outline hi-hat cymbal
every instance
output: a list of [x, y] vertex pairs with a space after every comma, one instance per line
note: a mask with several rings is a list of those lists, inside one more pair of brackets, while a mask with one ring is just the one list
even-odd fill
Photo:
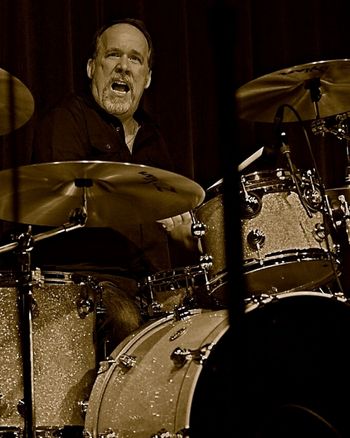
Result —
[[112, 226], [117, 229], [122, 228], [126, 225], [142, 223], [162, 219], [186, 212], [197, 206], [203, 201], [205, 193], [201, 186], [189, 179], [178, 174], [152, 167], [127, 163], [96, 161], [70, 161], [35, 164], [0, 171], [0, 218], [7, 221], [36, 225], [59, 226], [67, 222], [72, 211], [86, 204], [87, 216], [86, 226], [95, 227]]
[[[291, 105], [303, 120], [314, 120], [318, 115], [315, 110], [314, 97], [311, 97], [310, 86], [317, 88], [320, 94], [317, 104], [320, 118], [326, 117], [345, 112], [350, 109], [350, 59], [333, 60], [314, 62], [280, 70], [255, 79], [240, 87], [236, 92], [236, 97], [238, 117], [257, 122], [273, 122], [277, 108], [284, 104]], [[298, 121], [292, 111], [285, 110], [283, 122], [294, 122]]]
[[32, 95], [25, 85], [18, 79], [6, 71], [0, 68], [0, 135], [5, 135], [25, 124], [31, 117], [34, 111], [34, 101]]

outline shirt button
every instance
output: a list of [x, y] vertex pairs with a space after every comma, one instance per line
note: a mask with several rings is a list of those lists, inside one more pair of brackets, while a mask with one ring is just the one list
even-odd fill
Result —
[[107, 150], [111, 150], [111, 148], [112, 148], [110, 144], [106, 144], [105, 146]]

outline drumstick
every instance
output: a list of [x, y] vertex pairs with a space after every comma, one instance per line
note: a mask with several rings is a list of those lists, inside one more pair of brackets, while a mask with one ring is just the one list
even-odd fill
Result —
[[[241, 163], [239, 164], [237, 168], [238, 172], [240, 172], [243, 170], [256, 160], [262, 156], [264, 149], [264, 147], [261, 147], [260, 149], [255, 152]], [[209, 190], [207, 191], [211, 190], [222, 183], [223, 182], [223, 178], [222, 178], [206, 189]]]

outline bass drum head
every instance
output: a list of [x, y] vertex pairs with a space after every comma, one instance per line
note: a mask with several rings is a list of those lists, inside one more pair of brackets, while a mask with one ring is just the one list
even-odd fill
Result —
[[344, 438], [350, 436], [349, 412], [350, 383], [348, 377], [350, 363], [348, 351], [350, 327], [350, 305], [344, 297], [316, 292], [301, 291], [278, 295], [263, 302], [248, 304], [241, 323], [231, 322], [231, 329], [225, 333], [208, 359], [197, 383], [191, 410], [191, 437], [216, 436], [238, 436], [242, 438]]

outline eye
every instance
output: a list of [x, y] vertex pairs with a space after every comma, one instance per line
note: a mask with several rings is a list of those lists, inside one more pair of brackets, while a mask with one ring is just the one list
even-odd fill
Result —
[[129, 60], [134, 63], [141, 64], [143, 63], [143, 58], [138, 55], [133, 54], [129, 56]]
[[107, 58], [111, 58], [112, 57], [117, 58], [121, 56], [121, 52], [120, 51], [112, 50], [114, 51], [107, 52], [106, 56]]

